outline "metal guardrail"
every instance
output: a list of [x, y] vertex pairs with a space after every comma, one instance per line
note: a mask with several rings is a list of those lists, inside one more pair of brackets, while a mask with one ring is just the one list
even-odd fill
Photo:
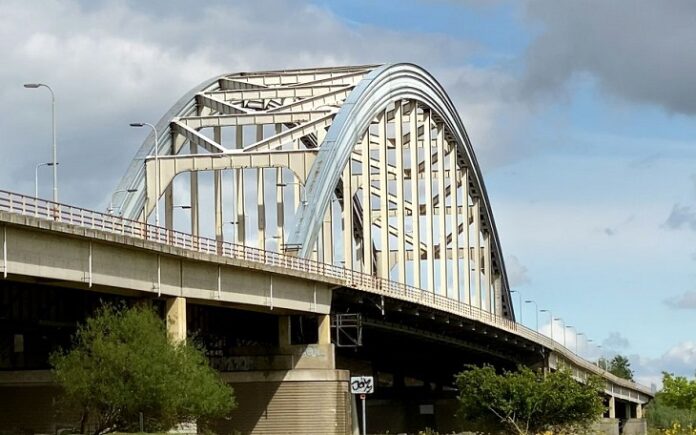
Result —
[[649, 389], [617, 377], [590, 363], [550, 338], [515, 322], [469, 304], [411, 286], [333, 265], [266, 250], [189, 234], [117, 216], [0, 190], [0, 210], [16, 214], [43, 219], [155, 242], [203, 253], [228, 257], [296, 271], [319, 275], [341, 283], [345, 286], [380, 295], [415, 303], [494, 326], [539, 344], [556, 352], [572, 363], [590, 372], [597, 374], [618, 385], [652, 396]]

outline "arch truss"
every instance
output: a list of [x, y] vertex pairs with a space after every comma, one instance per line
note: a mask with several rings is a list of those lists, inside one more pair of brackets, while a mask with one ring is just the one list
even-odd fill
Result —
[[156, 210], [164, 209], [164, 226], [174, 229], [177, 203], [187, 202], [187, 220], [193, 234], [213, 235], [220, 240], [233, 238], [237, 243], [307, 257], [385, 278], [455, 299], [504, 317], [514, 318], [500, 245], [481, 174], [461, 120], [443, 89], [429, 74], [414, 65], [400, 64], [231, 74], [206, 82], [184, 97], [156, 126], [160, 137], [155, 158], [155, 134], [148, 137], [114, 195], [124, 216], [151, 221]]

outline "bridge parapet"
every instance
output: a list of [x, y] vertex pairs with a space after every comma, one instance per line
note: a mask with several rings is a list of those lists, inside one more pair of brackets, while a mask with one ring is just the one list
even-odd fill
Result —
[[[599, 375], [607, 381], [606, 393], [613, 397], [640, 404], [646, 403], [654, 395], [648, 388], [612, 375], [574, 353], [548, 337], [503, 317], [450, 298], [396, 282], [330, 264], [284, 254], [188, 234], [116, 216], [0, 190], [0, 210], [14, 215], [29, 217], [24, 224], [42, 229], [52, 229], [49, 223], [57, 222], [72, 228], [87, 229], [108, 234], [121, 236], [124, 240], [152, 242], [154, 247], [165, 251], [173, 247], [189, 252], [231, 258], [257, 264], [256, 268], [269, 268], [303, 276], [324, 284], [347, 287], [384, 297], [405, 301], [478, 322], [514, 335], [543, 347], [549, 354], [548, 364], [551, 369], [566, 365], [570, 366], [580, 381], [591, 374]], [[0, 220], [4, 221], [2, 233], [2, 257], [0, 261], [0, 270], [5, 278], [12, 271], [8, 269], [7, 224], [18, 224], [0, 214]], [[82, 232], [84, 237], [90, 237], [87, 232]]]

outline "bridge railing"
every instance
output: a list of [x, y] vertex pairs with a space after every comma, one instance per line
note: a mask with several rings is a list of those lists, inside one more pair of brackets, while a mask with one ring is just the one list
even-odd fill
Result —
[[602, 375], [620, 385], [628, 384], [576, 355], [568, 349], [546, 336], [515, 322], [461, 301], [418, 288], [331, 264], [219, 240], [189, 234], [114, 215], [0, 190], [0, 211], [52, 221], [71, 224], [77, 226], [155, 242], [203, 253], [217, 255], [323, 276], [339, 282], [345, 286], [380, 295], [416, 303], [501, 328], [556, 351], [575, 364]]

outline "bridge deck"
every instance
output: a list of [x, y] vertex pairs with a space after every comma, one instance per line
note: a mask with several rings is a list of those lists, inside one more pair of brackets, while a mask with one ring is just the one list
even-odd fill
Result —
[[553, 369], [565, 364], [571, 367], [579, 380], [591, 374], [602, 376], [607, 382], [606, 392], [615, 397], [634, 402], [646, 403], [654, 394], [646, 387], [617, 377], [605, 371], [551, 339], [522, 325], [459, 301], [402, 284], [333, 265], [213, 239], [195, 236], [111, 215], [47, 201], [0, 190], [0, 220], [3, 229], [1, 235], [3, 244], [0, 271], [5, 277], [13, 271], [8, 268], [7, 227], [16, 225], [99, 240], [107, 240], [112, 243], [134, 246], [167, 254], [213, 262], [232, 259], [244, 267], [306, 279], [332, 287], [344, 287], [412, 303], [481, 323], [541, 346], [550, 354], [549, 363]]

